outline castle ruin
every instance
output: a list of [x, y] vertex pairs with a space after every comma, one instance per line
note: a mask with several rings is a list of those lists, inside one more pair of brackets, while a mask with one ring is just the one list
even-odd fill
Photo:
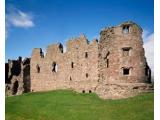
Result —
[[[84, 35], [82, 35], [74, 39], [68, 40], [66, 48], [66, 52], [63, 52], [63, 44], [59, 44], [48, 45], [45, 56], [41, 48], [34, 48], [31, 57], [25, 65], [24, 61], [20, 60], [19, 64], [20, 70], [18, 75], [12, 75], [6, 85], [10, 87], [10, 89], [7, 87], [7, 92], [11, 90], [10, 95], [15, 94], [20, 94], [24, 92], [32, 92], [53, 90], [62, 89], [69, 89], [84, 93], [89, 93], [94, 92], [100, 97], [105, 99], [112, 98], [110, 99], [124, 98], [136, 95], [143, 92], [147, 92], [152, 90], [151, 79], [151, 70], [147, 64], [144, 52], [142, 36], [143, 29], [135, 23], [131, 21], [128, 21], [114, 27], [104, 28], [100, 33], [100, 41], [96, 40], [96, 39], [91, 42], [90, 43]], [[8, 66], [6, 77], [8, 79], [11, 74], [11, 67], [10, 63], [5, 65]], [[17, 92], [13, 92], [17, 80], [18, 82]], [[25, 72], [24, 68], [28, 69]], [[30, 66], [28, 68], [25, 67]]]

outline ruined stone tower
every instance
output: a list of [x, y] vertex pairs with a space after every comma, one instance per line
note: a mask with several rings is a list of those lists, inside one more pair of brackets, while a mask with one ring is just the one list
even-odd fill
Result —
[[103, 90], [106, 90], [106, 92], [102, 92], [102, 90], [100, 94], [107, 97], [112, 97], [125, 96], [131, 94], [131, 92], [136, 92], [138, 91], [133, 89], [145, 89], [143, 83], [150, 82], [149, 78], [150, 75], [146, 60], [144, 53], [143, 43], [142, 36], [142, 28], [133, 22], [129, 21], [121, 24], [117, 26], [103, 29], [100, 33], [99, 50], [100, 55], [99, 56], [99, 62], [100, 84], [99, 89], [105, 88]]
[[32, 92], [41, 91], [63, 89], [71, 89], [79, 92], [86, 93], [96, 92], [101, 98], [113, 98], [111, 99], [120, 98], [125, 98], [131, 96], [136, 95], [142, 92], [146, 92], [150, 91], [152, 87], [149, 83], [151, 74], [149, 67], [147, 64], [146, 59], [144, 55], [144, 51], [142, 37], [142, 28], [133, 22], [129, 21], [121, 24], [117, 26], [103, 29], [100, 33], [100, 38], [99, 43], [96, 39], [91, 42], [90, 43], [84, 35], [82, 35], [74, 39], [69, 40], [66, 47], [67, 49], [65, 53], [63, 51], [63, 45], [59, 43], [57, 44], [50, 45], [47, 47], [46, 54], [43, 53], [41, 48], [35, 48], [32, 53], [31, 57], [30, 66], [30, 89]]
[[145, 72], [146, 64], [146, 60], [144, 55], [144, 51], [142, 37], [142, 29], [136, 24], [132, 22], [127, 22], [115, 27], [107, 28], [101, 31], [100, 36], [101, 36], [99, 44], [100, 61], [99, 63], [100, 67], [101, 80], [105, 83], [109, 84], [120, 83], [142, 83], [146, 81], [147, 80]]

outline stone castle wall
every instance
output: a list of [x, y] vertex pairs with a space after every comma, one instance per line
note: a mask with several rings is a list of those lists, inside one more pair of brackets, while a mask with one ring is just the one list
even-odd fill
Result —
[[[93, 40], [90, 44], [84, 35], [81, 36], [73, 40], [69, 40], [67, 44], [67, 49], [65, 53], [63, 53], [63, 46], [60, 44], [54, 44], [47, 47], [46, 55], [45, 56], [41, 55], [43, 54], [41, 50], [37, 48], [33, 50], [32, 56], [31, 59], [31, 90], [34, 91], [52, 90], [57, 89], [73, 89], [80, 92], [85, 91], [85, 92], [94, 91], [98, 81], [98, 44], [97, 40]], [[38, 65], [40, 70], [38, 73], [38, 69], [37, 67]]]
[[26, 71], [30, 70], [30, 72], [22, 72], [27, 76], [29, 73], [29, 77], [23, 77], [22, 78], [25, 84], [23, 89], [27, 91], [29, 90], [33, 92], [39, 91], [43, 91], [61, 89], [71, 89], [79, 92], [86, 93], [96, 92], [101, 98], [123, 98], [131, 96], [138, 94], [142, 92], [147, 92], [152, 90], [152, 86], [147, 83], [150, 83], [150, 79], [151, 73], [149, 66], [147, 64], [144, 52], [142, 37], [142, 31], [141, 27], [134, 23], [130, 21], [121, 24], [117, 26], [103, 29], [100, 33], [100, 38], [99, 43], [96, 39], [91, 42], [90, 43], [84, 35], [82, 35], [74, 39], [68, 40], [66, 48], [66, 52], [63, 52], [63, 44], [59, 44], [48, 45], [45, 56], [41, 48], [35, 48], [32, 53], [30, 62], [30, 66]]

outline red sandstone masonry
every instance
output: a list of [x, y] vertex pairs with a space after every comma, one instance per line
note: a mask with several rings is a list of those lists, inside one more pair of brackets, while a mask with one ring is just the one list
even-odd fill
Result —
[[[46, 55], [44, 58], [40, 56], [40, 49], [34, 49], [33, 52], [31, 59], [31, 90], [34, 91], [52, 90], [57, 89], [73, 89], [77, 91], [81, 92], [84, 90], [89, 93], [89, 90], [94, 91], [96, 86], [98, 82], [98, 52], [98, 44], [96, 40], [95, 40], [90, 43], [88, 41], [85, 36], [81, 36], [73, 40], [69, 40], [67, 44], [67, 50], [64, 54], [62, 51], [62, 45], [59, 44], [53, 45], [48, 46], [47, 50]], [[52, 65], [54, 62], [57, 66], [57, 71], [52, 71], [53, 67]], [[40, 67], [40, 71], [38, 74], [36, 66], [39, 65]]]
[[[89, 43], [86, 37], [83, 35], [77, 38], [69, 40], [67, 43], [66, 50], [65, 54], [63, 51], [63, 45], [59, 43], [60, 44], [53, 44], [48, 46], [46, 52], [45, 56], [40, 48], [35, 48], [32, 53], [31, 57], [30, 66], [30, 81], [28, 85], [26, 83], [25, 87], [31, 91], [35, 92], [38, 91], [43, 91], [61, 89], [72, 89], [79, 92], [94, 92], [98, 94], [102, 98], [106, 99], [111, 98], [111, 99], [124, 98], [135, 95], [152, 90], [151, 84], [147, 84], [150, 82], [150, 70], [147, 64], [146, 59], [144, 55], [144, 51], [142, 37], [142, 28], [136, 24], [130, 21], [128, 21], [117, 26], [103, 29], [100, 33], [100, 37], [99, 44], [96, 39]], [[29, 79], [25, 76], [25, 82]]]

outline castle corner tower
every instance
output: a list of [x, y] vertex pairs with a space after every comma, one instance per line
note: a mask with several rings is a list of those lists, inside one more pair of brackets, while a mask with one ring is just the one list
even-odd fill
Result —
[[[127, 21], [117, 26], [103, 29], [100, 33], [99, 52], [99, 70], [100, 76], [99, 81], [107, 91], [106, 95], [113, 92], [113, 90], [116, 94], [114, 87], [117, 89], [115, 90], [120, 92], [117, 94], [122, 94], [122, 96], [130, 93], [126, 93], [126, 91], [130, 91], [130, 90], [135, 91], [133, 89], [141, 87], [146, 83], [149, 82], [150, 75], [146, 60], [144, 53], [143, 43], [142, 38], [142, 32], [143, 32], [141, 27], [135, 23], [131, 21]], [[129, 89], [129, 90], [125, 90], [123, 93], [123, 89]], [[100, 92], [101, 90], [96, 89]], [[114, 96], [114, 94], [111, 95]], [[102, 90], [102, 85], [101, 88]]]

